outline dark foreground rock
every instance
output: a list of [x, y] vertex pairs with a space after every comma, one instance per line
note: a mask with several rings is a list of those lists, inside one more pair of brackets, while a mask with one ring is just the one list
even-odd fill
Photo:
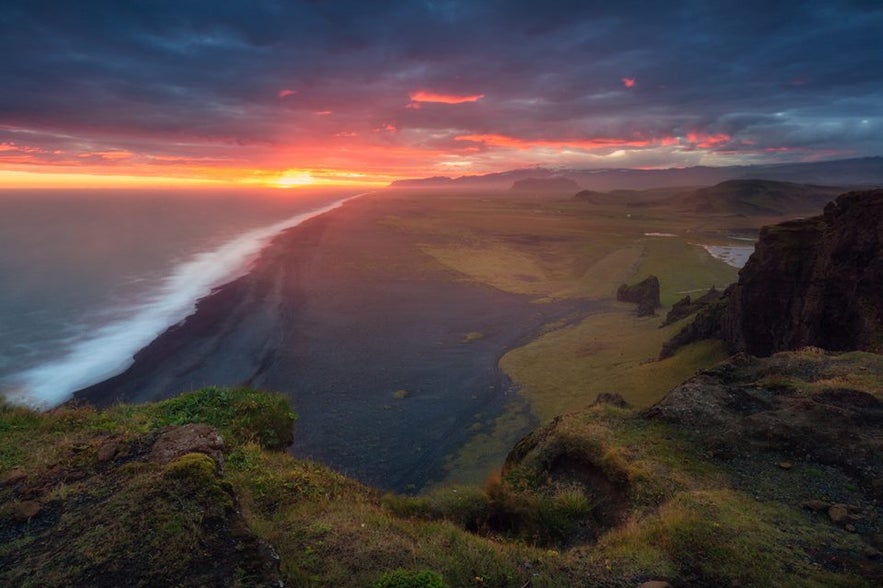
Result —
[[879, 382], [883, 379], [883, 356], [860, 352], [837, 355], [811, 348], [798, 352], [783, 352], [764, 359], [740, 354], [712, 369], [702, 372], [676, 388], [646, 413], [651, 417], [677, 423], [700, 437], [712, 455], [726, 456], [762, 452], [774, 453], [788, 459], [773, 460], [783, 469], [782, 464], [821, 464], [839, 469], [857, 480], [870, 495], [875, 493], [883, 478], [883, 402], [880, 398]]
[[58, 463], [47, 466], [32, 465], [31, 475], [19, 477], [0, 494], [0, 558], [0, 583], [6, 586], [79, 586], [102, 587], [135, 586], [281, 586], [278, 558], [271, 546], [251, 532], [238, 507], [238, 499], [221, 472], [223, 442], [215, 428], [201, 423], [167, 427], [141, 435], [68, 433], [76, 442], [59, 446]]

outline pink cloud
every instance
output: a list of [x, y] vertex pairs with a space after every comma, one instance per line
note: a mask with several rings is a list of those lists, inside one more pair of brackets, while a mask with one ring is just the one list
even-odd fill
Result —
[[285, 98], [292, 95], [296, 94], [298, 92], [295, 90], [287, 89], [283, 89], [278, 92], [277, 96], [280, 98]]
[[463, 103], [476, 102], [484, 97], [484, 94], [461, 95], [437, 93], [423, 90], [418, 90], [409, 94], [410, 99], [416, 103], [425, 102], [449, 104], [459, 104]]
[[627, 88], [632, 88], [635, 86], [636, 82], [636, 78], [631, 78], [626, 77], [622, 78], [622, 80], [623, 85]]

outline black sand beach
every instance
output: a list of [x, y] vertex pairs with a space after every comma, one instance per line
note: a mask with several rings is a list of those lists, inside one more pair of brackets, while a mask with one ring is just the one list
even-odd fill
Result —
[[161, 399], [208, 385], [248, 385], [289, 394], [298, 416], [293, 454], [317, 459], [372, 485], [400, 491], [415, 491], [444, 478], [444, 461], [470, 438], [474, 423], [490, 424], [513, 394], [509, 383], [496, 365], [501, 355], [551, 321], [580, 316], [589, 307], [586, 301], [543, 303], [468, 281], [420, 251], [421, 236], [393, 229], [387, 221], [402, 197], [382, 193], [362, 198], [283, 233], [264, 250], [250, 274], [222, 287], [200, 301], [196, 312], [135, 355], [135, 364], [124, 373], [77, 393], [76, 398], [100, 405]]

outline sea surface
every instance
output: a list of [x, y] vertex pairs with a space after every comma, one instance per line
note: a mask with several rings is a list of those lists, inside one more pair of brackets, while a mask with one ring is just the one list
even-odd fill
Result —
[[112, 376], [129, 366], [134, 353], [194, 310], [195, 302], [214, 288], [246, 272], [259, 251], [275, 235], [358, 194], [359, 190], [268, 190], [212, 191], [202, 190], [27, 191], [0, 191], [0, 392], [12, 400], [45, 409], [65, 401], [76, 390]]

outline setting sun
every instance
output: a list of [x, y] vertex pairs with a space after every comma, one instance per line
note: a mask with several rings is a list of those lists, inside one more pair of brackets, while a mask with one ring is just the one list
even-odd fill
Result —
[[279, 178], [272, 182], [275, 187], [286, 188], [300, 187], [314, 185], [318, 183], [314, 177], [308, 172], [296, 170], [286, 170]]

